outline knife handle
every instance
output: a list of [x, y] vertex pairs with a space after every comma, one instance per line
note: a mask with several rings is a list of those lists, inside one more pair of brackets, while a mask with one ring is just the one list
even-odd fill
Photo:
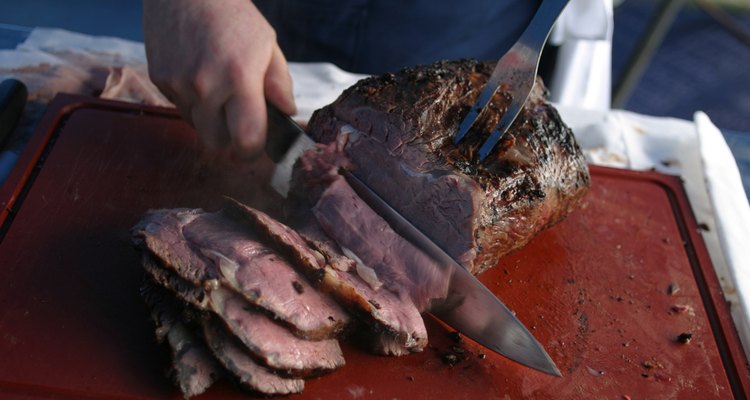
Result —
[[0, 150], [3, 148], [14, 130], [24, 108], [27, 99], [28, 93], [26, 86], [21, 82], [15, 79], [11, 78], [5, 80], [0, 83]]
[[304, 134], [304, 130], [289, 116], [285, 114], [272, 104], [267, 102], [268, 125], [265, 149], [270, 158], [276, 163], [279, 163], [300, 134]]

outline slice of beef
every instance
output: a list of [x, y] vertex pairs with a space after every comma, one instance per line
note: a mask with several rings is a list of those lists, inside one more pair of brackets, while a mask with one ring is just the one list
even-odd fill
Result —
[[224, 367], [234, 375], [243, 386], [251, 390], [267, 395], [283, 395], [303, 392], [304, 387], [304, 379], [285, 378], [280, 376], [269, 369], [260, 365], [251, 357], [247, 354], [247, 350], [222, 328], [219, 322], [213, 318], [202, 318], [201, 323], [203, 335], [209, 347], [215, 356]]
[[184, 228], [185, 239], [211, 260], [213, 265], [218, 267], [221, 280], [242, 294], [252, 303], [271, 312], [275, 317], [287, 322], [304, 338], [315, 339], [324, 339], [334, 337], [343, 331], [349, 322], [349, 316], [331, 297], [313, 288], [304, 276], [300, 275], [289, 262], [261, 240], [257, 235], [252, 239], [248, 238], [249, 227], [229, 219], [224, 213], [204, 215]]
[[506, 110], [510, 99], [505, 87], [491, 99], [491, 106], [460, 145], [453, 145], [453, 136], [462, 118], [473, 104], [492, 70], [494, 64], [463, 60], [405, 69], [397, 73], [364, 79], [345, 91], [334, 103], [315, 112], [308, 124], [308, 132], [320, 143], [341, 143], [343, 155], [356, 173], [408, 219], [471, 271], [476, 273], [495, 265], [499, 257], [523, 246], [540, 231], [563, 219], [579, 202], [589, 185], [589, 174], [584, 158], [571, 131], [561, 120], [555, 109], [545, 101], [545, 87], [539, 79], [517, 119], [490, 156], [480, 164], [476, 160], [477, 149]]
[[[319, 225], [313, 221], [312, 216], [309, 212], [296, 215], [300, 231], [316, 239], [307, 239], [298, 232], [258, 211], [230, 199], [232, 212], [237, 218], [241, 217], [276, 243], [279, 249], [296, 261], [319, 285], [323, 290], [332, 294], [337, 300], [362, 319], [372, 325], [378, 332], [386, 337], [384, 341], [390, 342], [402, 349], [398, 354], [421, 351], [427, 345], [427, 332], [419, 311], [409, 297], [403, 298], [388, 290], [376, 290], [357, 274], [354, 261], [343, 255], [337, 245], [321, 231]], [[312, 251], [309, 246], [317, 247]]]
[[357, 260], [357, 272], [376, 290], [380, 285], [404, 298], [409, 298], [419, 311], [426, 311], [431, 299], [444, 299], [447, 295], [450, 277], [445, 275], [445, 270], [438, 268], [432, 259], [411, 243], [400, 236], [357, 195], [342, 176], [338, 175], [327, 187], [312, 210], [322, 229], [342, 248]]
[[216, 270], [210, 266], [202, 255], [196, 254], [184, 237], [183, 228], [205, 213], [200, 209], [177, 208], [179, 209], [170, 209], [148, 210], [144, 216], [131, 230], [134, 243], [159, 258], [164, 266], [171, 268], [182, 277], [197, 286], [201, 286], [204, 281], [217, 278]]
[[301, 339], [293, 335], [290, 331], [271, 320], [265, 314], [258, 312], [247, 306], [247, 302], [225, 289], [218, 287], [208, 293], [212, 310], [220, 316], [229, 332], [241, 342], [264, 364], [290, 377], [305, 377], [316, 376], [333, 370], [344, 365], [345, 361], [338, 343], [335, 339], [316, 341]]
[[[356, 266], [356, 262], [352, 259], [343, 254], [341, 249], [322, 229], [317, 223], [317, 221], [308, 221], [300, 225], [301, 232], [300, 233], [308, 244], [324, 257], [326, 261], [326, 265], [331, 267], [336, 270], [345, 272], [353, 270]], [[308, 218], [314, 220], [311, 214]]]
[[166, 269], [148, 252], [142, 253], [142, 265], [148, 276], [153, 282], [170, 291], [173, 296], [199, 309], [206, 310], [209, 308], [208, 299], [203, 288], [197, 286], [176, 274], [174, 271]]
[[215, 280], [243, 295], [249, 302], [270, 312], [274, 317], [287, 324], [302, 338], [319, 339], [333, 338], [343, 332], [349, 321], [347, 313], [329, 296], [314, 289], [302, 275], [298, 274], [289, 262], [263, 243], [247, 225], [238, 223], [223, 213], [204, 213], [199, 210], [188, 210], [181, 209], [171, 211], [163, 210], [150, 213], [142, 223], [137, 226], [136, 235], [139, 241], [166, 266], [197, 288]]
[[412, 351], [408, 348], [404, 347], [394, 336], [386, 334], [382, 332], [369, 331], [360, 331], [361, 337], [369, 350], [374, 353], [389, 356], [402, 356], [410, 354]]
[[[409, 298], [401, 298], [397, 295], [385, 289], [379, 290], [374, 289], [353, 271], [346, 272], [337, 270], [331, 267], [325, 267], [321, 280], [321, 285], [335, 294], [338, 300], [366, 322], [378, 333], [388, 338], [387, 340], [405, 349], [398, 354], [405, 354], [409, 352], [419, 352], [424, 349], [428, 341], [427, 331], [422, 318], [416, 307]], [[379, 353], [377, 348], [372, 350]]]
[[198, 395], [206, 391], [222, 374], [220, 367], [203, 341], [184, 323], [180, 320], [181, 306], [175, 300], [172, 294], [152, 282], [146, 281], [141, 288], [141, 294], [147, 306], [150, 310], [152, 319], [156, 327], [156, 333], [157, 341], [162, 342], [166, 341], [170, 347], [173, 360], [170, 375], [180, 389], [184, 397], [187, 398]]
[[267, 239], [276, 245], [276, 248], [283, 252], [306, 270], [317, 270], [322, 268], [327, 263], [322, 254], [311, 248], [305, 240], [299, 233], [288, 226], [272, 218], [264, 212], [247, 206], [231, 198], [227, 198], [227, 212], [239, 220], [243, 221], [252, 227]]
[[146, 271], [153, 276], [155, 270], [163, 270], [157, 283], [163, 286], [180, 299], [202, 310], [212, 312], [222, 321], [227, 328], [247, 349], [256, 360], [288, 376], [297, 377], [304, 377], [320, 375], [344, 365], [343, 355], [338, 342], [334, 339], [315, 341], [302, 339], [292, 334], [289, 330], [273, 321], [264, 313], [259, 311], [236, 293], [223, 287], [216, 282], [209, 282], [201, 287], [193, 286], [190, 282], [159, 266], [155, 259], [145, 256], [143, 260]]

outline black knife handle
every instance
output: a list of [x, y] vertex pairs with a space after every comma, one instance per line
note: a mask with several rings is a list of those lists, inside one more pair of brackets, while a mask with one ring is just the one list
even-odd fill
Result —
[[287, 115], [282, 112], [276, 107], [270, 103], [267, 103], [268, 124], [265, 151], [276, 164], [282, 159], [299, 135], [304, 133], [303, 129]]
[[4, 147], [6, 143], [13, 131], [21, 115], [27, 100], [28, 92], [26, 86], [21, 82], [15, 79], [11, 78], [5, 80], [0, 83], [0, 150]]

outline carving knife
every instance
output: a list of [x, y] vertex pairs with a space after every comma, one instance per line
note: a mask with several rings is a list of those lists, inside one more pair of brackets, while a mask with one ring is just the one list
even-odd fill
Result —
[[[430, 256], [450, 280], [447, 298], [438, 302], [433, 302], [429, 312], [448, 325], [487, 348], [521, 364], [551, 375], [561, 376], [560, 371], [541, 345], [526, 328], [500, 300], [477, 279], [393, 208], [354, 173], [346, 170], [340, 170], [350, 185], [364, 201], [400, 235]], [[313, 147], [315, 143], [297, 123], [269, 104], [268, 133], [266, 152], [277, 165], [271, 184], [281, 195], [286, 196], [293, 165], [299, 155], [305, 150]]]

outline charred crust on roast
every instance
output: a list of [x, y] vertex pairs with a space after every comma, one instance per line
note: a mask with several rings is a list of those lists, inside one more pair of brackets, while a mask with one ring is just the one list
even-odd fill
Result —
[[368, 299], [368, 302], [374, 307], [379, 310], [380, 308], [381, 310], [381, 306], [376, 300], [372, 299]]
[[325, 270], [323, 269], [318, 269], [320, 270], [316, 270], [312, 275], [312, 280], [315, 282], [322, 282], [324, 278], [325, 274]]

